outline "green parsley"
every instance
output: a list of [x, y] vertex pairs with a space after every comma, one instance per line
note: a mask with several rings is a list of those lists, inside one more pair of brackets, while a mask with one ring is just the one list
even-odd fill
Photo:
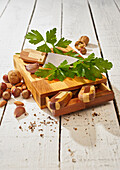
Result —
[[35, 45], [42, 42], [44, 43], [42, 45], [37, 47], [37, 50], [43, 52], [47, 52], [45, 53], [51, 52], [51, 50], [49, 46], [49, 44], [51, 44], [53, 48], [54, 53], [65, 55], [68, 55], [72, 57], [76, 57], [80, 55], [76, 53], [72, 51], [72, 50], [67, 53], [65, 53], [61, 50], [56, 47], [59, 47], [66, 48], [72, 41], [65, 39], [64, 37], [62, 38], [57, 42], [56, 32], [56, 28], [54, 28], [51, 30], [46, 32], [46, 41], [43, 37], [37, 30], [31, 30], [31, 32], [27, 32], [29, 33], [25, 35], [26, 39], [28, 39], [30, 43]]
[[79, 60], [70, 65], [68, 64], [67, 60], [65, 60], [57, 67], [55, 66], [51, 63], [46, 64], [43, 69], [37, 69], [39, 70], [35, 72], [35, 75], [39, 77], [45, 78], [47, 77], [50, 81], [54, 79], [58, 79], [61, 81], [62, 81], [67, 77], [74, 78], [74, 76], [82, 77], [86, 77], [87, 79], [95, 81], [97, 77], [98, 78], [102, 78], [102, 74], [100, 73], [105, 73], [112, 68], [112, 63], [107, 60], [105, 60], [102, 58], [95, 58], [95, 54], [93, 53], [86, 58], [79, 57], [80, 54], [76, 52], [73, 52], [72, 50], [66, 53], [56, 47], [60, 47], [65, 48], [71, 43], [71, 41], [64, 38], [64, 37], [57, 41], [56, 32], [56, 28], [54, 28], [51, 30], [46, 32], [46, 39], [44, 39], [42, 35], [36, 30], [32, 30], [26, 34], [26, 38], [29, 39], [29, 42], [34, 45], [43, 42], [43, 44], [42, 45], [37, 47], [37, 50], [43, 52], [47, 52], [45, 53], [51, 52], [49, 45], [50, 44], [52, 45], [54, 53], [63, 54], [61, 55], [66, 55], [77, 58]]
[[36, 71], [35, 74], [36, 76], [44, 78], [48, 77], [48, 80], [59, 79], [61, 81], [62, 81], [67, 77], [74, 78], [74, 76], [82, 77], [86, 77], [87, 79], [95, 81], [97, 77], [98, 78], [102, 78], [102, 74], [100, 73], [105, 73], [112, 68], [112, 63], [107, 60], [102, 59], [104, 58], [95, 58], [95, 56], [93, 52], [92, 54], [88, 56], [88, 57], [84, 59], [80, 57], [79, 57], [78, 61], [74, 62], [72, 66], [68, 64], [67, 60], [65, 60], [57, 67], [55, 66], [51, 63], [45, 64], [44, 69], [38, 69], [37, 73]]

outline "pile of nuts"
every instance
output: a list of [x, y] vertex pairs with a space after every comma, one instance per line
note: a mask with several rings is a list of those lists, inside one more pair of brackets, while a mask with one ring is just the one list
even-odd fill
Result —
[[85, 55], [87, 51], [87, 49], [85, 48], [89, 42], [89, 38], [86, 36], [81, 36], [77, 42], [76, 40], [75, 47], [75, 48], [79, 50], [81, 53], [81, 54]]
[[[24, 82], [22, 81], [22, 77], [19, 71], [17, 70], [12, 70], [7, 73], [9, 74], [5, 74], [3, 77], [3, 81], [5, 82], [1, 82], [0, 85], [0, 99], [2, 96], [3, 100], [1, 101], [0, 102], [0, 107], [2, 107], [6, 104], [9, 99], [10, 101], [11, 95], [13, 95], [15, 99], [16, 98], [20, 96], [21, 93], [24, 99], [28, 99], [30, 97], [31, 93], [27, 88]], [[17, 106], [14, 112], [14, 114], [16, 118], [26, 113], [25, 108], [23, 107], [24, 105], [25, 104], [19, 101], [15, 101], [14, 104]]]

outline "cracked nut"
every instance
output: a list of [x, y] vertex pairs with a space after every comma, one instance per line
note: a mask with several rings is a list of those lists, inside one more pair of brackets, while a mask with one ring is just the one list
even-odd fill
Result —
[[13, 96], [15, 97], [19, 97], [21, 92], [22, 91], [18, 88], [14, 88], [12, 91]]
[[14, 112], [14, 116], [17, 118], [26, 113], [26, 111], [24, 107], [23, 106], [20, 106], [16, 107], [16, 108]]
[[2, 100], [1, 102], [0, 100], [0, 107], [2, 107], [8, 102], [6, 100]]
[[0, 83], [0, 88], [3, 92], [4, 91], [8, 88], [7, 87], [6, 83], [2, 83], [4, 82]]
[[4, 91], [2, 95], [3, 99], [5, 100], [9, 100], [11, 97], [11, 93], [8, 91]]
[[30, 97], [31, 93], [28, 89], [22, 91], [22, 96], [24, 99], [28, 99]]
[[8, 79], [11, 84], [16, 84], [20, 82], [21, 82], [22, 78], [22, 77], [19, 71], [17, 70], [12, 70], [8, 72]]

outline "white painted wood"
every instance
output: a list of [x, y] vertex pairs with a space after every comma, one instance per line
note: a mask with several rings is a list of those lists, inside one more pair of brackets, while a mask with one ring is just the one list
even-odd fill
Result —
[[[21, 50], [22, 45], [25, 33], [26, 33], [27, 28], [28, 24], [32, 11], [34, 3], [32, 0], [27, 0], [24, 2], [15, 0], [11, 0], [8, 4], [6, 9], [0, 19], [0, 53], [1, 51], [0, 58], [0, 64], [1, 62], [0, 69], [0, 82], [3, 81], [2, 78], [3, 75], [9, 73], [7, 72], [14, 68], [13, 65], [13, 55], [17, 52]], [[0, 2], [1, 5], [0, 10], [4, 9], [5, 6], [7, 2], [2, 0]], [[0, 121], [2, 116], [4, 107], [2, 108], [0, 108]], [[24, 16], [23, 14], [24, 12]]]
[[[119, 128], [113, 104], [113, 101], [106, 104], [92, 109], [88, 109], [83, 111], [77, 112], [73, 114], [62, 116], [62, 120], [61, 143], [61, 165], [62, 169], [88, 169], [92, 170], [97, 169], [108, 169], [112, 170], [115, 169], [119, 169], [119, 165], [120, 155], [119, 153], [120, 149], [120, 143], [119, 145], [120, 135]], [[63, 15], [63, 35], [69, 39], [71, 38], [73, 41], [72, 47], [77, 39], [82, 35], [87, 34], [90, 38], [90, 43], [95, 44], [91, 46], [96, 47], [97, 43], [93, 28], [93, 27], [89, 11], [87, 1], [74, 1], [74, 5], [72, 0], [71, 1], [65, 0], [63, 3], [63, 10], [64, 8]], [[95, 48], [91, 48], [91, 52], [95, 52], [96, 56], [100, 56], [99, 51], [99, 47]], [[94, 117], [91, 115], [95, 112], [101, 115]], [[89, 47], [92, 45], [87, 46]], [[74, 129], [77, 128], [77, 130]], [[69, 3], [69, 8], [68, 6]]]
[[[40, 110], [40, 109], [32, 98], [28, 100], [23, 100], [20, 98], [17, 100], [24, 101], [26, 110], [30, 114], [26, 118], [21, 120], [18, 122], [14, 117], [14, 111], [15, 107], [13, 103], [13, 99], [10, 100], [7, 106], [0, 131], [0, 154], [3, 156], [0, 160], [1, 169], [3, 170], [16, 169], [14, 170], [21, 169], [28, 169], [32, 170], [35, 169], [40, 169], [55, 170], [59, 169], [58, 153], [59, 145], [59, 118], [51, 120], [48, 119], [49, 114], [49, 110]], [[49, 1], [46, 0], [42, 1], [38, 1], [29, 30], [34, 29], [40, 30], [40, 32], [45, 34], [46, 30], [49, 30], [55, 27], [59, 28], [57, 35], [60, 37], [60, 27], [61, 3], [60, 1], [52, 0]], [[32, 134], [28, 128], [30, 122], [34, 122], [35, 120], [37, 125], [34, 132]], [[26, 41], [24, 48], [36, 48], [31, 45]], [[20, 51], [19, 47], [22, 47], [18, 44], [16, 44], [16, 50]], [[44, 120], [49, 123], [47, 125], [41, 124]], [[23, 0], [24, 9], [28, 8], [26, 3], [25, 5]], [[14, 43], [20, 38], [17, 32], [17, 38]], [[22, 31], [22, 41], [25, 35]], [[19, 128], [20, 125], [23, 129], [23, 133]], [[40, 137], [40, 134], [44, 134], [44, 138]], [[14, 47], [11, 51], [15, 52]], [[21, 17], [24, 16], [22, 11]], [[15, 15], [18, 11], [14, 11]], [[43, 129], [43, 131], [39, 131], [39, 129]], [[13, 6], [16, 4], [14, 3], [11, 5]], [[34, 116], [35, 113], [38, 116]], [[30, 11], [27, 12], [30, 14]], [[26, 124], [23, 123], [26, 122]]]
[[0, 17], [2, 17], [3, 13], [4, 13], [6, 8], [9, 3], [9, 0], [1, 0], [0, 3]]
[[[106, 0], [97, 1], [93, 0], [90, 0], [90, 4], [92, 9], [98, 34], [100, 42], [101, 47], [105, 58], [108, 59], [113, 62], [113, 68], [110, 72], [109, 70], [109, 75], [115, 94], [116, 100], [117, 98], [117, 103], [120, 109], [120, 85], [119, 87], [120, 81], [120, 61], [119, 57], [120, 51], [120, 12], [116, 6], [113, 0], [106, 1]], [[115, 2], [119, 5], [120, 4], [120, 0]]]

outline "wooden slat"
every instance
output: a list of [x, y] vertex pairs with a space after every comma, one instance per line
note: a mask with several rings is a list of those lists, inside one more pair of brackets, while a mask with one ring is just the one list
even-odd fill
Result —
[[[120, 81], [120, 71], [119, 73], [120, 67], [120, 62], [119, 58], [120, 50], [120, 12], [116, 6], [113, 0], [106, 1], [104, 0], [98, 2], [94, 0], [90, 0], [90, 4], [93, 14], [95, 21], [95, 23], [98, 34], [99, 39], [103, 54], [104, 58], [106, 58], [113, 62], [113, 68], [110, 72], [109, 70], [109, 75], [115, 95], [117, 102], [118, 106], [118, 110], [120, 107], [120, 85], [119, 87]], [[119, 5], [120, 4], [119, 1], [117, 1], [115, 2]], [[102, 17], [102, 21], [101, 19]]]
[[[10, 100], [7, 106], [4, 118], [3, 117], [2, 125], [0, 129], [0, 152], [2, 156], [0, 159], [0, 165], [1, 169], [6, 170], [13, 169], [17, 170], [18, 169], [31, 169], [29, 170], [38, 169], [48, 169], [55, 170], [59, 169], [58, 153], [59, 149], [59, 123], [57, 119], [49, 120], [48, 116], [50, 116], [48, 110], [42, 111], [40, 109], [32, 98], [28, 100], [23, 100], [20, 98], [16, 98], [19, 100], [24, 102], [26, 110], [29, 114], [26, 118], [19, 121], [15, 119], [13, 114], [15, 107], [13, 103], [14, 99]], [[60, 1], [52, 0], [46, 0], [37, 2], [35, 12], [33, 16], [29, 31], [32, 29], [38, 29], [41, 33], [45, 35], [46, 30], [52, 29], [54, 27], [60, 28], [61, 5]], [[20, 18], [20, 24], [13, 18], [14, 22], [16, 22], [17, 28], [20, 26], [22, 27], [22, 23], [21, 20], [28, 21], [29, 17], [25, 17], [24, 13], [31, 14], [30, 6], [33, 7], [32, 4], [33, 0], [26, 3], [26, 1], [20, 1], [19, 8], [19, 13], [17, 9], [13, 12], [15, 16], [18, 15], [17, 17]], [[14, 52], [20, 52], [20, 48], [22, 44], [16, 43], [20, 41], [23, 42], [24, 37], [26, 30], [23, 26], [24, 33], [19, 27], [19, 31], [15, 32], [17, 38], [14, 39], [11, 43], [13, 47], [10, 51], [8, 50], [11, 55], [12, 52], [11, 58], [8, 59], [10, 64], [12, 61], [12, 57]], [[35, 120], [37, 124], [42, 126], [36, 127], [34, 132], [32, 134], [28, 128], [28, 127], [32, 121], [32, 124]], [[26, 41], [24, 48], [36, 48], [31, 45]], [[44, 120], [49, 123], [46, 126], [42, 123]], [[57, 34], [60, 39], [60, 30], [59, 28]], [[12, 7], [16, 5], [15, 0], [11, 6]], [[10, 34], [10, 30], [6, 28], [8, 34], [12, 35]], [[19, 127], [20, 125], [23, 129], [23, 133]], [[44, 137], [41, 137], [40, 134], [44, 134]], [[38, 129], [43, 129], [43, 131], [39, 131]], [[1, 60], [6, 61], [6, 58]], [[36, 116], [33, 115], [36, 114]], [[26, 122], [26, 124], [23, 123]]]
[[[23, 2], [12, 1], [8, 3], [6, 8], [3, 15], [1, 16], [0, 21], [0, 52], [1, 50], [0, 61], [1, 65], [0, 66], [0, 82], [3, 81], [2, 78], [3, 75], [9, 73], [7, 72], [14, 68], [13, 65], [13, 60], [12, 58], [13, 54], [21, 50], [22, 43], [24, 38], [24, 35], [26, 31], [29, 20], [31, 13], [30, 11], [32, 10], [34, 2], [27, 0], [27, 1]], [[5, 2], [7, 3], [6, 1], [1, 1], [0, 3], [0, 7], [2, 11], [3, 4], [5, 9]], [[2, 116], [4, 107], [2, 107], [0, 113], [0, 121]], [[29, 7], [27, 8], [27, 10], [23, 4], [23, 3], [27, 6]], [[17, 38], [19, 33], [19, 38], [20, 39], [16, 40], [16, 36]], [[30, 2], [28, 6], [28, 1]], [[24, 11], [24, 17], [23, 14], [22, 14]], [[21, 9], [21, 11], [18, 10]], [[18, 23], [19, 21], [19, 25]]]
[[1, 18], [6, 9], [8, 5], [10, 0], [1, 0], [0, 3], [0, 18]]
[[[120, 136], [119, 127], [114, 108], [113, 101], [106, 104], [92, 109], [87, 109], [87, 110], [64, 116], [62, 116], [62, 120], [61, 125], [62, 125], [61, 134], [61, 167], [64, 169], [104, 169], [119, 169], [118, 163], [120, 158], [119, 149], [119, 144]], [[65, 0], [63, 4], [63, 36], [69, 39], [73, 39], [73, 47], [76, 40], [82, 35], [88, 35], [90, 39], [90, 43], [88, 47], [88, 53], [96, 52], [94, 53], [100, 57], [99, 50], [93, 27], [92, 21], [90, 15], [88, 6], [87, 1], [81, 0], [82, 1], [76, 0], [74, 4], [72, 0]], [[95, 111], [99, 116], [93, 117], [92, 115]], [[101, 24], [102, 17], [99, 21], [100, 25]], [[67, 7], [69, 3], [69, 8]], [[104, 32], [106, 30], [103, 30], [103, 34]], [[97, 8], [96, 13], [97, 14]]]

